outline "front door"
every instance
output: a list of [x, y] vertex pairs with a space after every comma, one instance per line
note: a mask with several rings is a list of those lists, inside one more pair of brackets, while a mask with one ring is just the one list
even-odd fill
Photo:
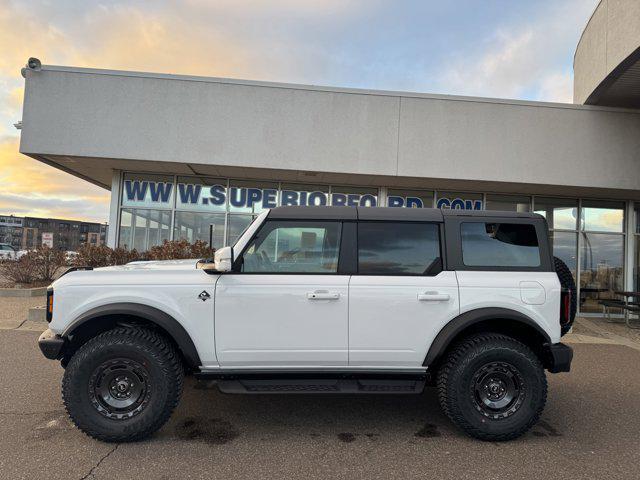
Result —
[[221, 367], [291, 367], [345, 366], [348, 362], [348, 275], [338, 275], [338, 260], [342, 222], [334, 221], [267, 220], [234, 265], [237, 271], [221, 275], [217, 281], [215, 293], [215, 340], [217, 357]]
[[358, 274], [353, 276], [350, 283], [349, 324], [349, 363], [353, 366], [366, 366], [406, 368], [421, 367], [429, 346], [442, 327], [459, 314], [458, 286], [455, 272], [442, 270], [439, 224], [412, 222], [361, 222], [358, 226]]

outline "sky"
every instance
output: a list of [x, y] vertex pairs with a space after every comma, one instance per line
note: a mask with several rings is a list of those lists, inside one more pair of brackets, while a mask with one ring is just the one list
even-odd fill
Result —
[[13, 126], [21, 117], [24, 81], [19, 72], [30, 56], [38, 57], [43, 64], [198, 75], [335, 86], [561, 102], [572, 103], [572, 63], [575, 46], [598, 0], [258, 0], [104, 1], [76, 0], [23, 1], [0, 0], [0, 214], [58, 217], [103, 222], [108, 220], [109, 192], [18, 153], [19, 133]]

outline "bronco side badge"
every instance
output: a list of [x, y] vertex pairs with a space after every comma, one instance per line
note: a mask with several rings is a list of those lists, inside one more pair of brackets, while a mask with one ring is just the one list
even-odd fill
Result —
[[207, 291], [203, 290], [198, 296], [198, 298], [204, 302], [210, 298], [210, 294]]

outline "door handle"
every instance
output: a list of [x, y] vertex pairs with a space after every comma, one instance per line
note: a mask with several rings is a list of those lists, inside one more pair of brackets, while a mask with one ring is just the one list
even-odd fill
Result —
[[441, 294], [437, 292], [426, 292], [417, 294], [417, 299], [420, 301], [449, 301], [451, 295], [447, 294]]
[[314, 292], [307, 293], [307, 298], [310, 300], [337, 300], [340, 298], [340, 294], [331, 292], [323, 291], [316, 291]]

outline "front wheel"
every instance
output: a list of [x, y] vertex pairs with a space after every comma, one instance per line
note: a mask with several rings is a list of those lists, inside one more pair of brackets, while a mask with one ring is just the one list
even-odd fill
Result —
[[501, 334], [480, 334], [468, 338], [454, 346], [447, 356], [438, 373], [437, 386], [441, 407], [452, 422], [472, 437], [487, 441], [504, 441], [519, 437], [531, 428], [538, 420], [546, 402], [547, 384], [544, 370], [538, 358], [527, 346], [512, 338]]
[[118, 327], [92, 338], [75, 353], [68, 364], [63, 377], [62, 388], [63, 401], [70, 417], [77, 427], [90, 436], [99, 440], [111, 442], [125, 442], [139, 440], [155, 432], [167, 421], [178, 402], [182, 391], [184, 373], [179, 354], [169, 341], [155, 332], [144, 328], [128, 327]]

